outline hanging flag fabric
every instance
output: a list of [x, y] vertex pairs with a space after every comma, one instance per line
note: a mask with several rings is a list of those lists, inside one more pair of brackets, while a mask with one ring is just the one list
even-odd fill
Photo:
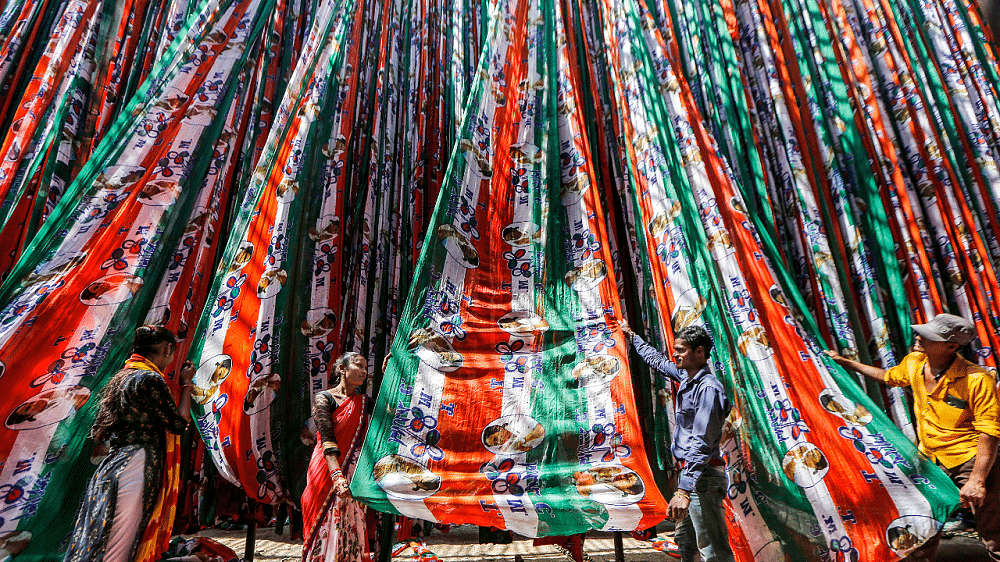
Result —
[[[791, 314], [728, 169], [703, 124], [685, 82], [672, 69], [662, 37], [654, 30], [644, 35], [621, 31], [639, 29], [646, 12], [640, 2], [605, 2], [606, 38], [625, 37], [624, 41], [608, 40], [607, 46], [623, 64], [616, 80], [626, 140], [630, 144], [637, 198], [652, 263], [660, 318], [667, 318], [681, 296], [693, 292], [705, 301], [698, 315], [687, 313], [683, 319], [708, 324], [717, 341], [716, 369], [723, 373], [734, 391], [738, 412], [732, 428], [734, 444], [724, 439], [731, 482], [747, 484], [729, 488], [740, 560], [759, 560], [784, 555], [794, 559], [886, 559], [904, 555], [936, 534], [941, 523], [956, 505], [955, 491], [942, 471], [917, 455], [914, 447], [844, 373], [821, 361], [818, 346]], [[650, 96], [633, 85], [639, 73], [655, 76], [665, 96]], [[674, 255], [656, 256], [655, 249], [660, 240], [678, 249]], [[894, 540], [899, 528], [914, 535], [906, 544]], [[691, 275], [682, 254], [699, 274]], [[643, 62], [651, 59], [654, 72]]]
[[[331, 0], [318, 6], [315, 22], [302, 51], [266, 145], [240, 207], [207, 304], [201, 316], [190, 357], [197, 367], [192, 397], [197, 427], [220, 474], [231, 482], [238, 483], [256, 500], [270, 503], [288, 497], [281, 474], [281, 457], [272, 435], [284, 419], [274, 415], [288, 392], [278, 393], [282, 387], [297, 383], [302, 369], [290, 370], [290, 330], [300, 330], [316, 338], [321, 354], [318, 359], [329, 368], [331, 358], [321, 356], [326, 344], [321, 338], [331, 332], [337, 316], [326, 306], [297, 315], [290, 280], [311, 274], [314, 263], [298, 259], [301, 244], [320, 244], [328, 250], [319, 267], [321, 274], [339, 243], [332, 207], [324, 218], [307, 205], [316, 180], [329, 173], [334, 179], [341, 170], [335, 165], [312, 168], [322, 150], [331, 154], [337, 147], [329, 143], [331, 122], [326, 119], [335, 104], [338, 84], [351, 70], [342, 64], [348, 22], [353, 15], [354, 3]], [[336, 204], [337, 186], [335, 180], [326, 185], [328, 197]], [[320, 223], [304, 241], [307, 225]], [[297, 269], [299, 262], [308, 266], [304, 271]], [[284, 429], [298, 434], [301, 427]]]
[[460, 140], [451, 161], [392, 350], [392, 358], [351, 487], [353, 495], [375, 508], [425, 520], [506, 528], [524, 536], [569, 535], [592, 529], [629, 530], [651, 526], [664, 518], [665, 505], [646, 463], [622, 335], [616, 328], [620, 310], [605, 229], [576, 91], [581, 82], [567, 55], [565, 25], [559, 5], [546, 2], [499, 2], [490, 18], [480, 69], [471, 91]]
[[[183, 31], [184, 43], [211, 47], [197, 53], [173, 46], [151, 71], [160, 79], [146, 83], [69, 189], [0, 290], [4, 304], [0, 317], [0, 356], [5, 365], [16, 368], [4, 372], [9, 409], [0, 436], [0, 456], [6, 459], [0, 481], [15, 493], [3, 512], [0, 532], [25, 531], [32, 536], [21, 556], [49, 556], [69, 531], [70, 520], [46, 516], [75, 502], [93, 469], [86, 440], [97, 405], [93, 397], [130, 352], [130, 334], [144, 316], [191, 211], [213, 157], [212, 148], [224, 127], [217, 113], [227, 114], [236, 90], [233, 86], [248, 53], [247, 45], [257, 37], [267, 3], [243, 2], [215, 12], [218, 6], [206, 1]], [[154, 559], [165, 544], [144, 544], [143, 559]]]

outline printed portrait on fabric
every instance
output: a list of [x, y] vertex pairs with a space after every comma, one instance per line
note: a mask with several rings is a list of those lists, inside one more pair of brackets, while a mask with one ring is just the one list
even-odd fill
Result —
[[415, 460], [396, 454], [392, 454], [384, 457], [375, 463], [372, 476], [376, 483], [388, 496], [400, 499], [421, 499], [431, 496], [440, 490], [442, 481], [441, 477], [428, 470], [427, 467]]
[[90, 398], [91, 390], [81, 386], [67, 386], [45, 390], [28, 399], [9, 413], [5, 421], [6, 427], [13, 430], [26, 430], [35, 429], [60, 422], [74, 414]]

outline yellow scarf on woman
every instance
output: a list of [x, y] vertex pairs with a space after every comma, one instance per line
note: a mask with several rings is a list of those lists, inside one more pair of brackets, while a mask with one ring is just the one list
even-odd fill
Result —
[[[173, 529], [181, 483], [180, 436], [166, 431], [164, 466], [159, 495], [149, 521], [143, 533], [136, 555], [135, 562], [153, 562], [159, 559], [161, 553], [167, 550]], [[169, 388], [176, 404], [179, 399], [180, 388], [177, 381], [169, 380], [156, 366], [143, 356], [134, 354], [125, 362], [125, 368], [153, 371], [163, 377]]]

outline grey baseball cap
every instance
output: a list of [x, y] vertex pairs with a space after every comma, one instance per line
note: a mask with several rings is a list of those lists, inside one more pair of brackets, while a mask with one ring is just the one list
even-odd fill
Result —
[[933, 341], [942, 341], [964, 345], [977, 337], [974, 325], [964, 318], [951, 314], [943, 313], [936, 316], [925, 324], [910, 325], [914, 332], [925, 339]]

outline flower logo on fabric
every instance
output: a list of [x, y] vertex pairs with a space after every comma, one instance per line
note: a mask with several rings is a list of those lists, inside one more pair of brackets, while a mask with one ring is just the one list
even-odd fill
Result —
[[453, 337], [458, 340], [461, 341], [466, 338], [467, 334], [462, 325], [463, 320], [461, 316], [456, 314], [450, 318], [440, 323], [440, 329], [443, 335]]
[[680, 254], [677, 245], [673, 242], [665, 242], [657, 245], [656, 252], [661, 261], [665, 263], [672, 260], [679, 258]]
[[502, 355], [501, 360], [508, 361], [513, 358], [513, 354], [524, 348], [524, 341], [520, 340], [516, 340], [512, 342], [508, 342], [504, 341], [497, 343], [495, 347], [496, 351]]
[[5, 326], [26, 315], [35, 309], [37, 303], [33, 302], [28, 303], [23, 303], [19, 304], [15, 303], [0, 314], [0, 326]]
[[515, 496], [520, 496], [527, 492], [538, 493], [539, 488], [538, 479], [533, 476], [527, 476], [513, 471], [518, 465], [513, 459], [508, 458], [498, 462], [492, 461], [485, 463], [481, 466], [480, 471], [490, 482], [493, 492], [497, 494], [509, 494]]
[[181, 248], [171, 256], [168, 270], [173, 271], [183, 266], [187, 258], [190, 254], [196, 244], [197, 240], [195, 236], [187, 236], [182, 241], [182, 248]]
[[270, 492], [276, 491], [276, 485], [271, 477], [277, 472], [277, 466], [274, 460], [274, 453], [267, 449], [257, 461], [256, 465], [258, 469], [256, 476], [257, 481], [259, 485], [257, 492], [257, 498], [264, 498]]
[[248, 372], [248, 376], [252, 377], [263, 372], [265, 367], [262, 360], [270, 355], [270, 347], [269, 343], [271, 339], [271, 335], [267, 334], [255, 342], [254, 346], [254, 350], [251, 354], [251, 365]]
[[325, 340], [321, 340], [316, 342], [315, 346], [320, 355], [311, 359], [311, 373], [314, 375], [327, 372], [329, 363], [331, 362], [335, 348], [334, 343]]
[[509, 172], [511, 184], [516, 188], [518, 187], [522, 179], [527, 179], [522, 177], [527, 174], [527, 168], [511, 168]]
[[102, 263], [101, 268], [103, 270], [113, 269], [120, 272], [128, 267], [128, 258], [136, 256], [140, 254], [144, 245], [146, 244], [147, 240], [140, 238], [135, 240], [125, 240], [120, 247], [114, 250], [111, 254], [111, 258]]
[[60, 356], [64, 359], [69, 359], [74, 364], [80, 363], [85, 361], [90, 353], [92, 351], [96, 348], [96, 344], [92, 342], [79, 346], [66, 349]]
[[316, 262], [316, 274], [330, 271], [334, 260], [338, 250], [338, 246], [328, 243], [323, 243], [318, 247]]
[[4, 503], [9, 505], [19, 501], [25, 496], [24, 485], [27, 483], [25, 478], [13, 484], [7, 484], [0, 486], [0, 495], [3, 499]]
[[631, 448], [623, 444], [623, 436], [618, 432], [614, 423], [608, 423], [606, 424], [596, 424], [590, 429], [593, 434], [592, 443], [592, 449], [598, 451], [602, 449], [606, 449], [601, 456], [601, 462], [610, 462], [617, 458], [628, 458], [631, 454]]
[[576, 175], [579, 170], [583, 167], [586, 161], [579, 152], [574, 148], [573, 150], [561, 153], [561, 168], [564, 173], [564, 177]]
[[741, 471], [736, 470], [730, 473], [730, 484], [727, 490], [727, 495], [732, 501], [740, 495], [746, 493], [748, 486], [747, 481]]
[[887, 457], [883, 450], [865, 443], [865, 436], [858, 428], [841, 426], [838, 431], [842, 437], [851, 441], [857, 451], [864, 454], [869, 461], [874, 465], [878, 464], [886, 468], [892, 468], [894, 465]]
[[480, 234], [477, 228], [478, 223], [476, 217], [471, 215], [468, 219], [460, 224], [460, 228], [470, 236], [470, 238], [478, 240], [480, 238]]
[[440, 442], [441, 436], [439, 431], [435, 429], [438, 423], [437, 419], [430, 415], [424, 415], [422, 410], [418, 408], [412, 408], [410, 413], [414, 416], [409, 423], [409, 429], [415, 436], [428, 429], [422, 440], [412, 446], [410, 450], [412, 454], [419, 458], [426, 456], [434, 460], [442, 460], [444, 457], [443, 451], [436, 445]]
[[30, 384], [31, 387], [39, 387], [51, 382], [53, 384], [57, 385], [63, 381], [66, 375], [66, 371], [64, 369], [65, 363], [65, 359], [58, 359], [49, 365], [46, 373], [34, 379]]
[[216, 317], [229, 310], [233, 307], [235, 300], [240, 294], [241, 287], [245, 284], [247, 276], [241, 273], [238, 277], [237, 275], [230, 276], [220, 290], [220, 295], [217, 302], [217, 308], [213, 312], [213, 316]]
[[854, 548], [851, 539], [846, 535], [838, 539], [832, 539], [830, 542], [830, 547], [831, 559], [837, 562], [857, 562], [860, 556], [858, 550]]
[[519, 276], [528, 277], [532, 277], [531, 265], [529, 261], [522, 261], [528, 253], [525, 249], [521, 248], [514, 251], [507, 251], [503, 253], [503, 257], [507, 262], [507, 266], [513, 278]]
[[523, 374], [528, 370], [528, 357], [524, 355], [516, 356], [514, 355], [524, 347], [524, 341], [520, 340], [515, 340], [512, 342], [499, 342], [495, 347], [496, 351], [501, 354], [501, 359], [505, 364], [505, 372], [517, 372]]
[[168, 128], [168, 124], [170, 117], [161, 113], [155, 114], [155, 122], [148, 119], [143, 121], [141, 131], [138, 132], [140, 136], [146, 136], [150, 138], [156, 138], [161, 133]]
[[592, 349], [596, 353], [605, 352], [616, 346], [616, 342], [613, 337], [612, 331], [608, 328], [606, 323], [602, 322], [587, 328], [586, 340], [590, 342], [597, 340]]
[[441, 300], [438, 306], [439, 311], [444, 318], [440, 322], [439, 327], [442, 335], [453, 337], [460, 341], [464, 340], [467, 334], [463, 327], [463, 319], [460, 314], [460, 306], [458, 302], [450, 299], [446, 295], [442, 295]]
[[740, 323], [752, 323], [756, 322], [756, 313], [753, 302], [747, 289], [740, 291], [733, 291], [729, 299], [729, 304], [736, 321]]
[[593, 233], [589, 229], [573, 235], [573, 243], [575, 251], [582, 251], [580, 259], [588, 259], [594, 256], [601, 248], [601, 244]]
[[157, 163], [160, 168], [159, 175], [163, 177], [171, 177], [176, 173], [172, 167], [173, 166], [183, 166], [190, 156], [189, 151], [176, 152], [178, 151], [169, 151], [167, 156], [160, 159]]
[[789, 399], [783, 399], [785, 400], [775, 401], [772, 406], [778, 412], [772, 415], [772, 421], [775, 427], [776, 431], [780, 434], [782, 430], [789, 430], [792, 438], [796, 439], [803, 433], [809, 433], [809, 427], [802, 418], [798, 409], [793, 407]]

